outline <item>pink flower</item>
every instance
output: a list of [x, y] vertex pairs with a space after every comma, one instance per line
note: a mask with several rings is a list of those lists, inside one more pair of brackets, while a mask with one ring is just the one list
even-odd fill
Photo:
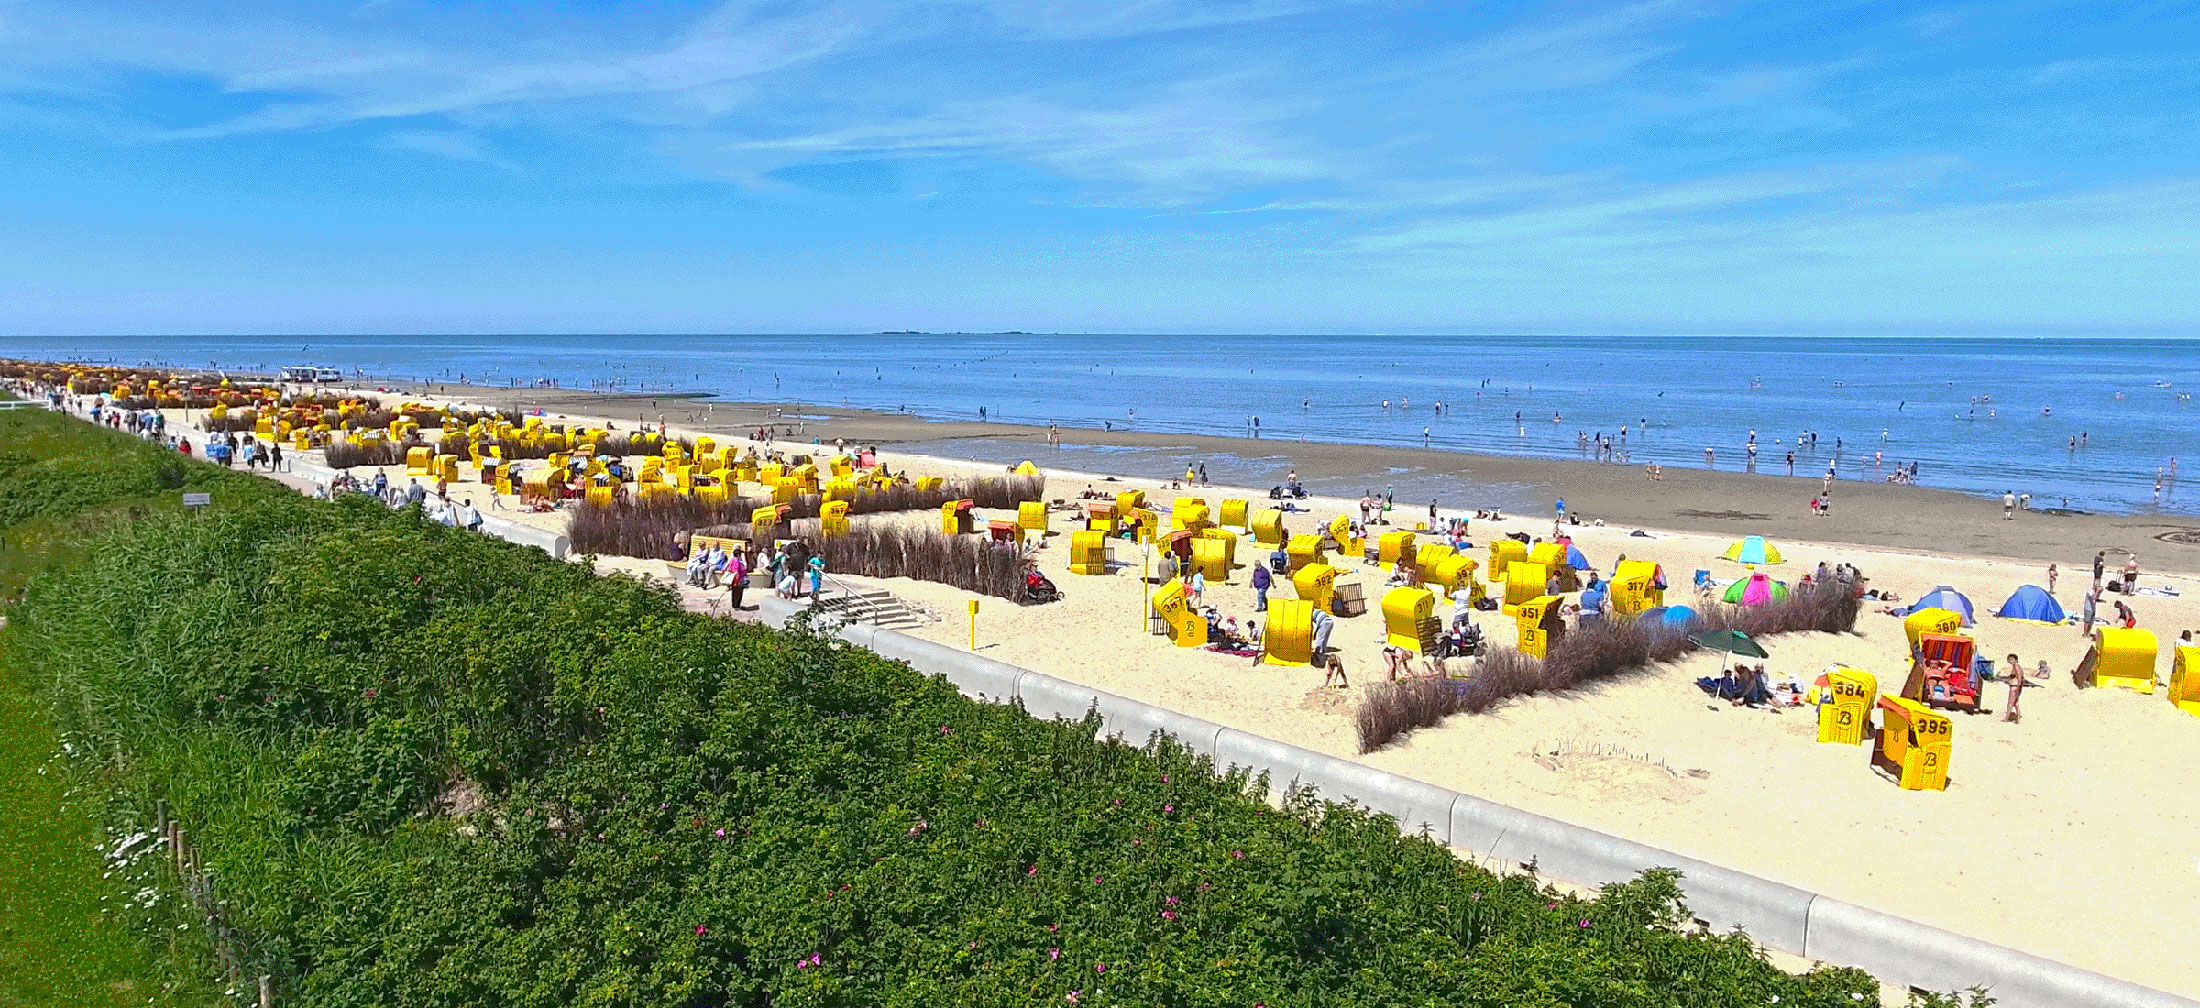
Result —
[[1142, 845], [1142, 840], [1134, 838], [1133, 842], [1132, 840], [1133, 845]]
[[977, 942], [972, 941], [968, 943], [968, 948], [974, 950], [977, 946]]
[[1165, 898], [1165, 903], [1172, 906], [1180, 903], [1179, 898], [1172, 895]]
[[705, 925], [699, 924], [695, 928], [695, 933], [698, 937], [706, 934], [707, 928]]
[[796, 965], [798, 969], [806, 969], [810, 966], [808, 960], [799, 958]]
[[1585, 929], [1591, 927], [1591, 921], [1584, 919], [1578, 922], [1578, 927]]
[[1211, 884], [1206, 882], [1201, 882], [1198, 888], [1201, 891], [1206, 891], [1211, 888]]
[[1170, 777], [1167, 773], [1163, 773], [1160, 778], [1161, 782], [1166, 783], [1170, 781]]
[[1163, 910], [1160, 915], [1165, 919], [1172, 921], [1176, 920], [1178, 915], [1175, 911], [1169, 910]]
[[1164, 809], [1164, 813], [1173, 813], [1174, 809], [1172, 804], [1165, 804]]
[[952, 733], [950, 727], [944, 724], [942, 724], [939, 729], [942, 735], [947, 735]]
[[1094, 884], [1100, 884], [1103, 882], [1103, 878], [1100, 876], [1095, 876], [1093, 880]]
[[1035, 876], [1039, 872], [1035, 864], [1027, 868], [1027, 876]]
[[1058, 948], [1050, 948], [1049, 952], [1050, 960], [1058, 960], [1061, 956], [1061, 950]]
[[822, 965], [822, 958], [821, 953], [814, 953], [805, 960], [807, 966], [817, 967]]
[[1079, 1003], [1081, 991], [1073, 990], [1066, 995], [1065, 999], [1068, 1004], [1075, 1005]]
[[715, 836], [718, 838], [725, 838], [727, 834], [725, 829], [720, 828], [715, 831]]
[[1107, 967], [1105, 963], [1096, 963], [1096, 973], [1103, 973], [1106, 971]]
[[1051, 933], [1058, 933], [1058, 924], [1050, 924], [1047, 930]]
[[1245, 855], [1242, 850], [1233, 850], [1231, 854], [1233, 859], [1243, 859]]

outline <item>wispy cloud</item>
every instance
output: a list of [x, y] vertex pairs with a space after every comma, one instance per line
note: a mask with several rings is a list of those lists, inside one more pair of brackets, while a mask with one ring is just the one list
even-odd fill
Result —
[[1316, 149], [1284, 132], [1281, 124], [1310, 108], [1302, 99], [1254, 97], [1252, 80], [1222, 76], [1176, 83], [1156, 93], [1117, 104], [1089, 104], [1030, 94], [948, 105], [911, 117], [767, 139], [729, 141], [716, 148], [732, 171], [751, 180], [788, 165], [824, 160], [930, 160], [1010, 159], [1094, 186], [1097, 191], [1168, 203], [1216, 197], [1237, 190], [1334, 176], [1350, 157]]
[[[1925, 157], [1883, 162], [1814, 165], [1807, 168], [1737, 173], [1662, 185], [1636, 185], [1580, 201], [1563, 201], [1512, 212], [1437, 218], [1359, 238], [1352, 243], [1359, 249], [1388, 251], [1442, 247], [1509, 246], [1569, 235], [1593, 234], [1617, 238], [1653, 236], [1691, 225], [1705, 215], [1735, 213], [1795, 201], [1835, 197], [1844, 208], [1885, 202], [1938, 180], [1960, 167], [1959, 160], [1943, 157]], [[1813, 204], [1811, 212], [1823, 212], [1828, 208]]]
[[741, 4], [728, 4], [704, 19], [668, 48], [619, 54], [533, 59], [442, 59], [407, 51], [327, 63], [295, 65], [231, 78], [226, 85], [236, 91], [311, 91], [324, 96], [312, 101], [279, 104], [206, 126], [171, 131], [178, 138], [216, 137], [241, 133], [303, 129], [359, 121], [451, 114], [500, 105], [565, 102], [687, 92], [762, 75], [824, 57], [844, 48], [871, 26], [858, 5], [837, 5], [778, 16], [755, 16]]
[[1315, 276], [1393, 277], [1430, 291], [1470, 275], [1529, 291], [1595, 282], [1611, 301], [1683, 292], [1708, 304], [1742, 289], [1857, 308], [1847, 287], [1868, 283], [1934, 296], [1918, 276], [2064, 270], [2115, 284], [2170, 284], [2164, 263], [2192, 252], [2194, 154], [2200, 75], [2172, 3], [2072, 25], [2083, 4], [2047, 0], [2014, 8], [1780, 4], [1764, 0], [1640, 0], [1562, 7], [1372, 0], [728, 0], [708, 5], [586, 5], [520, 0], [490, 7], [369, 0], [325, 7], [260, 0], [196, 7], [183, 0], [0, 0], [0, 130], [91, 162], [113, 148], [148, 144], [187, 164], [270, 150], [371, 160], [397, 186], [429, 157], [451, 170], [627, 193], [672, 171], [708, 181], [676, 188], [697, 216], [735, 207], [748, 227], [796, 205], [815, 210], [821, 236], [837, 223], [924, 219], [924, 231], [956, 238], [1024, 227], [1169, 265], [1291, 263]]
[[462, 162], [485, 164], [518, 174], [524, 170], [518, 163], [498, 153], [478, 137], [457, 131], [405, 130], [387, 134], [379, 139], [384, 145], [397, 149], [423, 153]]
[[1369, 0], [1127, 0], [960, 0], [985, 9], [1004, 22], [1038, 36], [1061, 39], [1122, 37], [1264, 21], [1330, 8], [1356, 6]]

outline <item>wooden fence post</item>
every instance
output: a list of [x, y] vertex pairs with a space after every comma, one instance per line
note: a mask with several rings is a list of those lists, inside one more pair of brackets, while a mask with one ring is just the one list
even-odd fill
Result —
[[272, 979], [270, 974], [261, 974], [258, 978], [258, 1002], [259, 1008], [273, 1008], [274, 1003]]

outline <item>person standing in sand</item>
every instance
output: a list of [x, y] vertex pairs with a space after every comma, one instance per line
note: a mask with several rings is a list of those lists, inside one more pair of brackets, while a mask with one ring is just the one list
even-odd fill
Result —
[[2005, 674], [2008, 681], [2008, 696], [2002, 720], [2006, 722], [2015, 723], [2020, 720], [2020, 700], [2022, 691], [2028, 686], [2025, 670], [2017, 654], [2009, 653], [2006, 657], [2007, 666]]
[[2129, 596], [2135, 593], [2135, 583], [2140, 571], [2138, 556], [2134, 553], [2129, 556], [2123, 568], [2122, 594]]
[[2084, 596], [2082, 606], [2081, 636], [2090, 637], [2097, 618], [2097, 608], [2102, 588], [2097, 582]]
[[2016, 501], [2013, 491], [2006, 490], [2003, 499], [2005, 520], [2013, 520]]
[[2047, 591], [2052, 597], [2056, 590], [2056, 586], [2059, 572], [2056, 564], [2050, 563], [2047, 569]]
[[2104, 576], [2105, 564], [2105, 550], [2097, 552], [2092, 564], [2092, 575], [2093, 585], [2096, 590], [2100, 587]]

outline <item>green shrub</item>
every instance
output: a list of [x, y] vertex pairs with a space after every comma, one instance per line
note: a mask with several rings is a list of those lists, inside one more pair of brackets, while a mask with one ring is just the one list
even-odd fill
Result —
[[1585, 901], [1484, 872], [1390, 822], [1294, 792], [1269, 805], [1266, 780], [1214, 776], [1207, 761], [1164, 740], [1143, 748], [1097, 739], [1098, 721], [1046, 722], [961, 698], [950, 685], [837, 641], [683, 613], [668, 592], [552, 561], [539, 552], [423, 523], [409, 512], [275, 496], [199, 514], [167, 509], [92, 538], [82, 563], [41, 574], [0, 640], [8, 671], [36, 679], [118, 815], [142, 822], [166, 799], [206, 864], [214, 913], [243, 974], [272, 973], [286, 1005], [1367, 1005], [1842, 1006], [1874, 985], [1855, 971], [1778, 972], [1745, 937], [1684, 934], [1675, 878], [1661, 871]]

